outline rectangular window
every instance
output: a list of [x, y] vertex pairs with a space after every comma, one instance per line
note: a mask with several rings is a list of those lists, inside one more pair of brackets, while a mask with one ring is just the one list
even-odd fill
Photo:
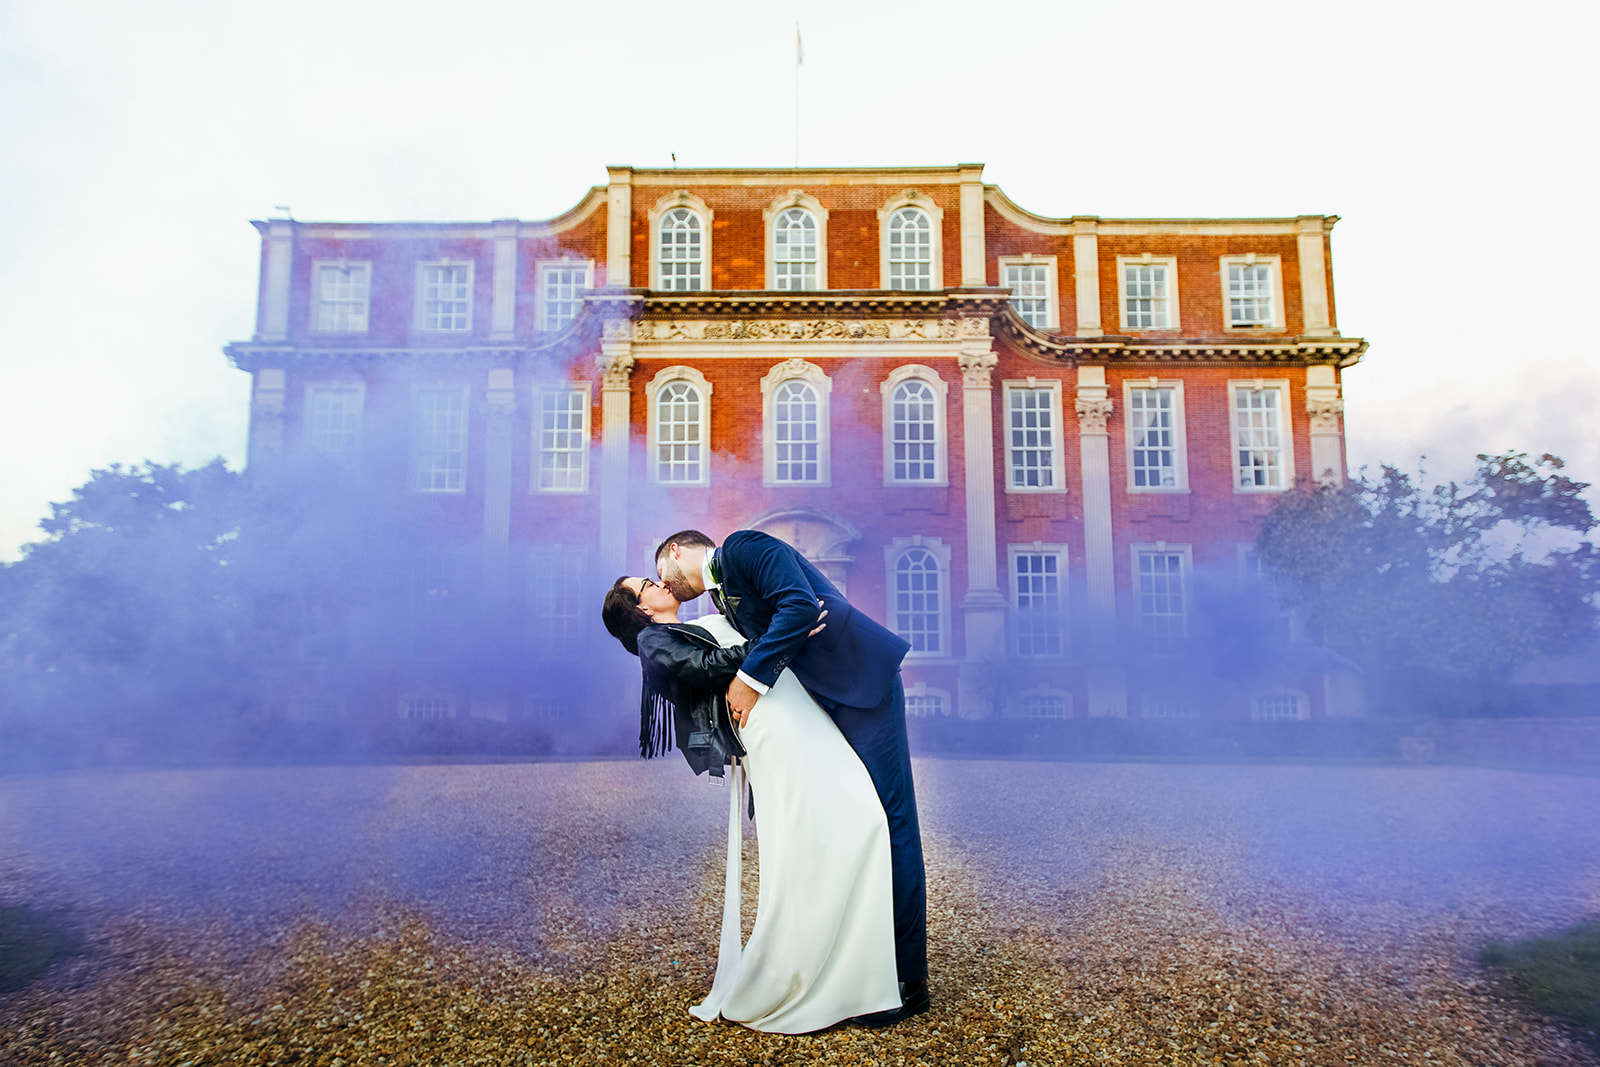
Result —
[[1155, 653], [1174, 652], [1181, 644], [1186, 634], [1186, 550], [1157, 546], [1136, 546], [1134, 550], [1136, 570], [1136, 588], [1141, 632], [1146, 650]]
[[582, 293], [590, 287], [588, 264], [568, 264], [558, 263], [539, 264], [539, 315], [540, 329], [546, 331], [558, 331], [575, 319], [583, 304]]
[[1124, 327], [1131, 329], [1168, 329], [1173, 324], [1169, 314], [1168, 264], [1164, 262], [1124, 261], [1123, 267]]
[[1046, 263], [1006, 263], [1004, 267], [1005, 276], [1003, 284], [1012, 291], [1012, 303], [1020, 315], [1030, 326], [1042, 330], [1050, 328], [1048, 280], [1048, 272]]
[[1018, 707], [1019, 717], [1029, 719], [1066, 719], [1071, 717], [1071, 700], [1069, 694], [1044, 689], [1022, 692]]
[[935, 693], [926, 693], [922, 694], [907, 694], [905, 700], [905, 708], [907, 716], [914, 717], [933, 717], [946, 715], [944, 695]]
[[1272, 267], [1269, 263], [1235, 262], [1227, 264], [1228, 308], [1228, 325], [1233, 327], [1270, 326], [1275, 324]]
[[1178, 393], [1175, 387], [1131, 387], [1127, 394], [1127, 422], [1130, 452], [1130, 471], [1133, 488], [1179, 488]]
[[1007, 432], [1009, 477], [1008, 486], [1013, 489], [1054, 489], [1059, 483], [1056, 470], [1059, 445], [1056, 410], [1056, 391], [1052, 388], [1019, 387], [1007, 387]]
[[1235, 448], [1236, 488], [1242, 491], [1274, 491], [1286, 488], [1290, 481], [1284, 422], [1284, 390], [1281, 385], [1232, 383], [1232, 419]]
[[589, 395], [587, 388], [548, 388], [539, 391], [537, 413], [538, 489], [545, 491], [582, 491], [586, 489], [588, 446]]
[[534, 632], [540, 655], [548, 656], [569, 655], [576, 651], [584, 630], [581, 603], [586, 574], [585, 551], [579, 546], [551, 545], [537, 549], [530, 560], [530, 601]]
[[1016, 652], [1021, 657], [1059, 657], [1066, 651], [1065, 602], [1065, 549], [1060, 546], [1011, 546], [1010, 554]]
[[306, 450], [343, 463], [353, 463], [358, 453], [363, 402], [363, 386], [359, 382], [314, 384], [308, 387], [304, 417]]
[[413, 441], [414, 487], [421, 492], [460, 492], [464, 490], [467, 428], [467, 391], [465, 387], [437, 386], [419, 388], [415, 395], [416, 408]]
[[423, 331], [458, 332], [470, 330], [471, 313], [472, 265], [468, 263], [422, 264], [420, 269], [419, 326]]
[[370, 289], [370, 263], [342, 261], [317, 261], [314, 265], [314, 285], [315, 307], [313, 329], [320, 332], [360, 333], [367, 331]]

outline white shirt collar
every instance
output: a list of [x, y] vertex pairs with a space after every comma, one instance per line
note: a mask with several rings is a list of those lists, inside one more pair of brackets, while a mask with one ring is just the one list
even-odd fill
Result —
[[708, 548], [704, 559], [702, 569], [703, 584], [706, 590], [718, 589], [721, 585], [713, 579], [711, 562], [717, 550], [714, 546], [713, 548]]

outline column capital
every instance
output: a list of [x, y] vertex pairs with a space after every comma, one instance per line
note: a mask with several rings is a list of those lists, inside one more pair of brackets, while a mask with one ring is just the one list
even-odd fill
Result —
[[998, 362], [998, 356], [987, 345], [981, 349], [963, 349], [958, 356], [958, 361], [963, 377], [964, 387], [970, 389], [992, 389], [991, 375]]
[[[1081, 436], [1092, 435], [1108, 435], [1107, 421], [1113, 410], [1113, 401], [1104, 395], [1104, 389], [1087, 388], [1079, 390], [1075, 407], [1079, 420]], [[1085, 395], [1099, 391], [1099, 396]]]
[[1307, 397], [1306, 410], [1310, 420], [1310, 432], [1314, 434], [1321, 433], [1339, 433], [1338, 420], [1344, 409], [1343, 399], [1331, 398], [1317, 398]]
[[610, 342], [602, 344], [602, 350], [595, 358], [597, 371], [602, 375], [602, 391], [611, 391], [616, 390], [627, 391], [630, 387], [631, 374], [635, 364], [631, 344], [626, 342]]

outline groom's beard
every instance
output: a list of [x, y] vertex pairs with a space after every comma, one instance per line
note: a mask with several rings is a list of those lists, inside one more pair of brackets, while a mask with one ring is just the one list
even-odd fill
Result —
[[682, 568], [676, 561], [669, 559], [663, 563], [660, 576], [662, 583], [679, 602], [687, 602], [699, 596], [700, 592], [690, 585]]

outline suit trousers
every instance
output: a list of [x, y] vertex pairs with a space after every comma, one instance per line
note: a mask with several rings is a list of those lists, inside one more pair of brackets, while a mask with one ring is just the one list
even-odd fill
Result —
[[842, 705], [823, 699], [819, 701], [863, 763], [875, 787], [886, 814], [890, 838], [897, 970], [901, 982], [927, 979], [926, 942], [926, 878], [906, 728], [903, 685], [897, 672], [891, 693], [880, 706], [865, 709]]

